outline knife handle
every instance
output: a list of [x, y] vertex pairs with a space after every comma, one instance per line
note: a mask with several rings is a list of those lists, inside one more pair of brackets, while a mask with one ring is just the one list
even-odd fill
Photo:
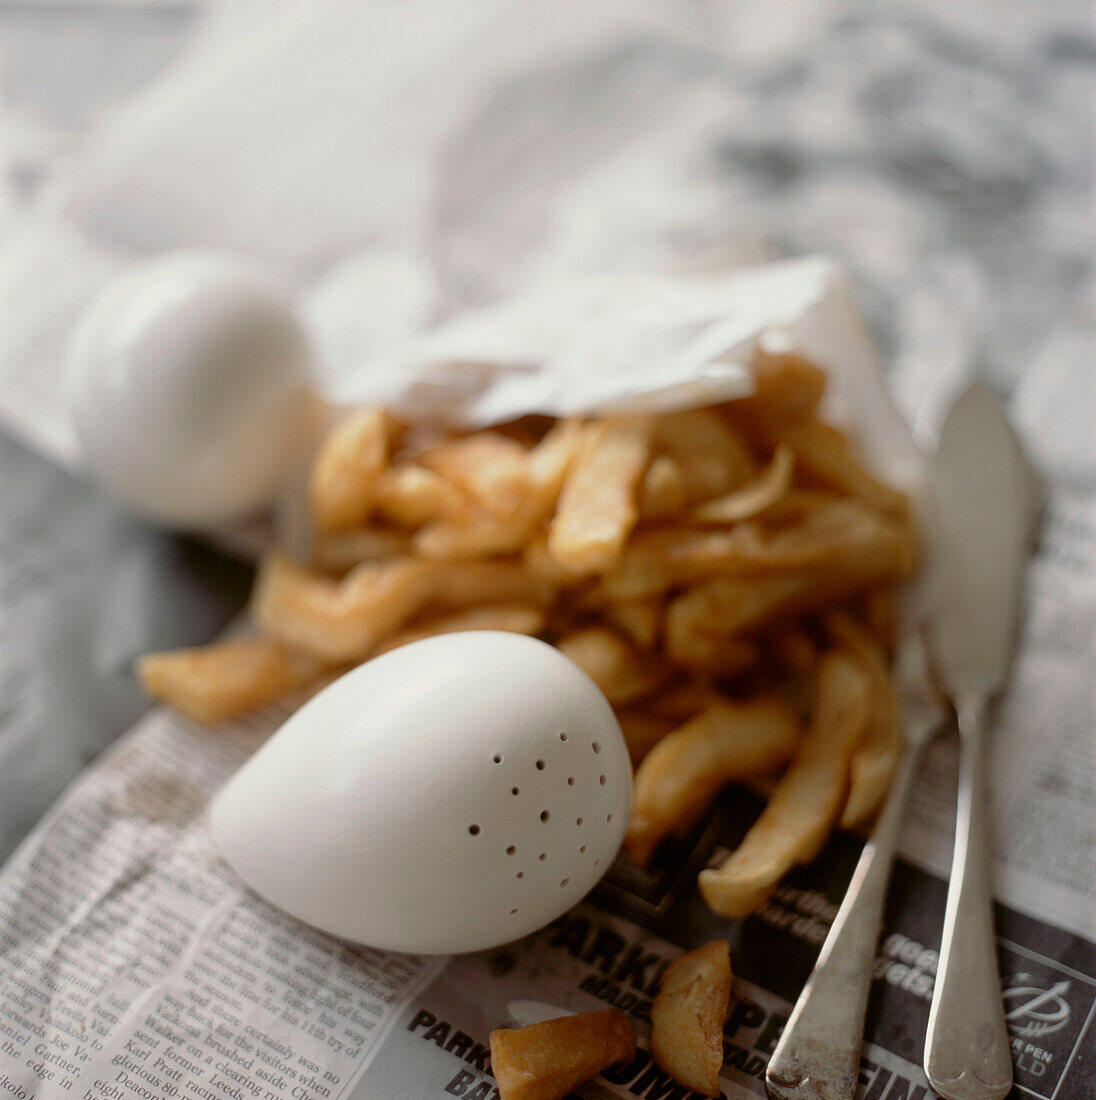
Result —
[[983, 731], [987, 699], [984, 693], [956, 700], [960, 739], [960, 764], [955, 845], [942, 936], [941, 954], [927, 1028], [924, 1067], [932, 1088], [948, 1100], [1001, 1100], [1012, 1086], [1012, 1064], [1001, 993], [987, 869]]
[[920, 748], [910, 745], [904, 752], [872, 834], [865, 845], [840, 908], [832, 924], [815, 965], [771, 1056], [766, 1074], [766, 1089], [774, 1100], [852, 1100], [856, 1088], [865, 1017], [872, 979], [872, 969], [895, 845], [905, 802]]

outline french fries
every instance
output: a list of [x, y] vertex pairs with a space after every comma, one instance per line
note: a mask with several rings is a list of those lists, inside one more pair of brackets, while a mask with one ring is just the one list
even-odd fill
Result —
[[769, 465], [755, 480], [728, 494], [697, 505], [692, 511], [692, 516], [701, 522], [724, 524], [736, 523], [760, 514], [786, 495], [791, 485], [794, 468], [794, 452], [787, 444], [779, 444]]
[[651, 422], [648, 416], [604, 419], [591, 430], [563, 485], [548, 537], [548, 550], [564, 568], [581, 574], [605, 572], [616, 562], [638, 517], [636, 489], [649, 461]]
[[274, 639], [265, 637], [245, 637], [198, 648], [145, 655], [138, 660], [137, 674], [145, 690], [152, 696], [200, 723], [211, 723], [272, 701], [312, 684], [329, 669], [313, 657], [289, 650]]
[[517, 1029], [495, 1029], [490, 1035], [491, 1066], [502, 1100], [562, 1100], [574, 1089], [614, 1063], [631, 1059], [635, 1054], [635, 1032], [627, 1016], [615, 1008], [552, 1019]]
[[431, 616], [391, 636], [378, 647], [374, 656], [422, 639], [439, 635], [464, 631], [497, 631], [523, 634], [533, 636], [539, 634], [544, 628], [546, 615], [542, 609], [528, 604], [511, 603], [505, 604], [485, 605], [451, 613]]
[[387, 415], [382, 409], [368, 408], [349, 414], [329, 432], [314, 461], [310, 483], [310, 495], [313, 519], [320, 532], [345, 530], [364, 523], [371, 511], [376, 492], [378, 478], [386, 464], [389, 441], [389, 424]]
[[761, 697], [746, 703], [718, 701], [657, 742], [636, 771], [632, 811], [624, 843], [626, 852], [637, 864], [646, 865], [655, 846], [666, 834], [690, 826], [724, 784], [785, 763], [791, 755], [801, 732], [795, 714], [777, 697]]
[[840, 822], [842, 828], [853, 828], [870, 818], [880, 805], [890, 785], [901, 750], [900, 718], [896, 699], [880, 646], [866, 629], [846, 613], [835, 612], [826, 617], [826, 627], [833, 638], [857, 663], [870, 680], [869, 712], [863, 737], [855, 749], [850, 764], [849, 792]]
[[658, 660], [635, 650], [625, 638], [605, 627], [593, 626], [566, 635], [557, 642], [558, 648], [591, 677], [613, 705], [626, 705], [652, 693], [667, 679], [669, 670]]
[[833, 650], [819, 661], [815, 709], [809, 729], [799, 744], [790, 765], [759, 818], [736, 851], [717, 869], [701, 870], [697, 883], [706, 903], [716, 913], [729, 917], [744, 916], [761, 906], [787, 870], [795, 864], [809, 861], [820, 849], [840, 812], [847, 789], [849, 760], [863, 732], [868, 717], [870, 682], [854, 661]]
[[[139, 664], [147, 691], [199, 721], [215, 722], [326, 679], [335, 671], [421, 638], [468, 629], [534, 634], [553, 642], [596, 682], [616, 710], [636, 771], [634, 804], [624, 847], [638, 864], [651, 861], [662, 838], [687, 829], [727, 781], [764, 782], [772, 794], [758, 822], [722, 867], [702, 872], [699, 889], [716, 912], [739, 916], [760, 906], [789, 866], [812, 857], [835, 823], [858, 828], [876, 812], [888, 788], [900, 747], [897, 707], [888, 666], [896, 636], [895, 590], [917, 567], [917, 546], [907, 499], [863, 467], [849, 438], [818, 419], [826, 377], [800, 355], [757, 352], [753, 395], [720, 406], [663, 414], [553, 418], [533, 416], [477, 432], [456, 432], [438, 423], [403, 424], [381, 409], [354, 411], [334, 426], [316, 454], [308, 491], [314, 534], [308, 566], [273, 552], [260, 565], [250, 613], [262, 635], [203, 649], [151, 655]], [[696, 1091], [712, 1087], [695, 1029], [670, 1045], [692, 1051], [687, 1068], [667, 1054], [666, 1067]]]
[[251, 611], [258, 624], [280, 641], [333, 663], [346, 662], [366, 657], [381, 639], [403, 625], [424, 606], [437, 584], [437, 573], [430, 563], [406, 558], [377, 563], [364, 562], [353, 569], [339, 582], [314, 574], [283, 556], [274, 554], [265, 559], [258, 576]]
[[729, 944], [726, 940], [715, 940], [673, 959], [663, 975], [651, 1009], [651, 1051], [654, 1061], [678, 1083], [697, 1093], [712, 1097], [720, 1096], [718, 1078], [723, 1062], [723, 1028], [727, 1014], [732, 984]]
[[683, 475], [686, 499], [690, 501], [701, 501], [719, 497], [746, 484], [756, 473], [756, 461], [744, 440], [711, 409], [695, 409], [660, 417], [655, 427], [655, 444], [675, 461]]
[[398, 527], [414, 530], [427, 522], [452, 515], [465, 506], [465, 499], [460, 490], [436, 472], [413, 463], [406, 463], [388, 468], [378, 476], [375, 497], [376, 510], [382, 517]]

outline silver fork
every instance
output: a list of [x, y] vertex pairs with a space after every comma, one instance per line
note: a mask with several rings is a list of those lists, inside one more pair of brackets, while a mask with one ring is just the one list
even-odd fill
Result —
[[923, 748], [942, 727], [945, 715], [941, 699], [930, 684], [921, 637], [912, 632], [900, 644], [896, 672], [902, 695], [904, 749], [882, 809], [858, 862], [843, 901], [811, 973], [770, 1059], [765, 1084], [772, 1100], [850, 1100], [855, 1092], [874, 957], [897, 839], [911, 782]]

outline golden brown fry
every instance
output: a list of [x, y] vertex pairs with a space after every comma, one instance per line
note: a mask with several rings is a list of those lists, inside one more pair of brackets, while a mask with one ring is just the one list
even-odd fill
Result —
[[364, 563], [354, 568], [339, 582], [317, 575], [282, 555], [273, 554], [264, 559], [260, 567], [253, 596], [252, 615], [269, 634], [291, 646], [333, 663], [365, 658], [382, 639], [415, 616], [431, 596], [437, 580], [437, 569], [429, 563], [404, 558], [382, 563]]
[[721, 577], [695, 585], [669, 603], [666, 614], [665, 629], [668, 635], [678, 629], [678, 619], [685, 619], [689, 629], [731, 634], [754, 628], [779, 617], [826, 607], [883, 580], [899, 580], [909, 575], [913, 564], [901, 535], [892, 536], [888, 533], [876, 543], [877, 554], [873, 557], [866, 543], [863, 549], [839, 562], [813, 568], [802, 568], [755, 577]]
[[626, 705], [651, 693], [665, 682], [669, 671], [662, 663], [651, 655], [638, 652], [628, 641], [614, 631], [603, 626], [590, 626], [566, 635], [558, 641], [557, 647], [576, 664], [586, 672], [614, 705]]
[[675, 728], [675, 723], [672, 719], [651, 714], [642, 705], [635, 708], [618, 710], [616, 714], [633, 766], [637, 766], [657, 743]]
[[635, 1032], [627, 1016], [615, 1008], [552, 1019], [517, 1029], [495, 1029], [490, 1035], [491, 1066], [502, 1100], [561, 1100], [574, 1089], [614, 1063], [629, 1060], [635, 1056]]
[[901, 515], [908, 513], [909, 501], [905, 494], [881, 482], [870, 474], [855, 455], [848, 439], [843, 433], [814, 419], [798, 421], [783, 427], [777, 433], [777, 440], [792, 449], [802, 470], [823, 485], [846, 492], [881, 510]]
[[719, 869], [703, 869], [698, 878], [699, 889], [710, 909], [723, 916], [739, 917], [759, 909], [790, 866], [812, 859], [824, 842], [841, 809], [847, 789], [850, 757], [863, 731], [868, 714], [870, 685], [868, 678], [850, 658], [838, 652], [829, 652], [819, 661], [815, 710], [807, 732], [800, 742], [789, 767], [761, 815], [737, 849]]
[[809, 634], [802, 629], [791, 627], [783, 627], [765, 639], [766, 648], [775, 664], [796, 673], [806, 673], [812, 670], [819, 656], [818, 647]]
[[869, 819], [879, 807], [890, 785], [901, 749], [900, 718], [892, 681], [878, 644], [863, 626], [844, 613], [836, 612], [825, 617], [826, 628], [836, 643], [845, 649], [867, 675], [871, 684], [868, 716], [863, 737], [855, 749], [850, 764], [849, 792], [840, 822], [842, 828], [852, 828]]
[[389, 421], [384, 409], [367, 408], [349, 414], [328, 432], [313, 463], [309, 488], [312, 514], [317, 529], [324, 532], [339, 531], [362, 525], [368, 519], [373, 507], [378, 479], [387, 462], [389, 439]]
[[435, 471], [409, 463], [389, 467], [378, 477], [375, 502], [377, 512], [387, 520], [400, 527], [415, 529], [425, 523], [451, 515], [466, 505], [465, 497], [457, 488]]
[[414, 547], [417, 553], [426, 558], [442, 561], [469, 561], [481, 558], [510, 554], [520, 550], [528, 538], [535, 519], [521, 514], [521, 510], [505, 517], [469, 505], [458, 513], [424, 527], [414, 537]]
[[531, 538], [522, 549], [521, 558], [525, 570], [533, 577], [555, 588], [568, 588], [587, 584], [589, 578], [565, 568], [553, 557], [548, 548], [547, 537], [545, 533], [538, 533]]
[[712, 409], [695, 409], [658, 417], [655, 426], [655, 444], [680, 466], [684, 478], [686, 497], [691, 503], [725, 495], [749, 482], [756, 474], [756, 464], [748, 447], [739, 434]]
[[504, 516], [470, 504], [422, 530], [415, 537], [415, 549], [425, 557], [441, 560], [469, 560], [474, 558], [509, 554], [519, 551], [548, 517], [554, 507], [567, 470], [577, 451], [582, 437], [582, 426], [577, 420], [565, 420], [553, 427], [532, 451], [523, 454], [525, 493], [517, 507]]
[[635, 491], [649, 461], [651, 422], [649, 416], [606, 418], [593, 426], [566, 476], [548, 538], [549, 552], [565, 568], [577, 573], [601, 573], [612, 567], [638, 517]]
[[615, 569], [603, 579], [603, 590], [609, 599], [643, 598], [682, 584], [722, 574], [787, 574], [789, 570], [811, 567], [839, 567], [845, 571], [862, 568], [869, 571], [888, 565], [883, 576], [904, 576], [912, 571], [915, 552], [908, 525], [885, 515], [858, 500], [834, 499], [825, 502], [817, 501], [794, 523], [784, 521], [770, 526], [762, 520], [747, 521], [723, 530], [667, 528], [638, 534], [625, 549]]
[[892, 653], [897, 642], [898, 628], [898, 608], [894, 587], [877, 587], [864, 593], [861, 598], [862, 618], [884, 653]]
[[543, 630], [546, 616], [543, 609], [532, 605], [517, 603], [499, 603], [480, 606], [424, 619], [391, 636], [379, 646], [374, 655], [378, 655], [425, 638], [443, 634], [467, 631], [497, 631], [536, 635]]
[[409, 544], [407, 536], [401, 532], [380, 528], [362, 528], [343, 532], [317, 535], [312, 553], [312, 564], [323, 572], [344, 573], [362, 562], [386, 559], [406, 552]]
[[710, 630], [701, 615], [703, 608], [697, 604], [685, 604], [679, 606], [676, 614], [667, 617], [664, 631], [666, 653], [675, 663], [686, 669], [719, 677], [735, 676], [758, 661], [758, 650], [753, 642], [729, 634]]
[[727, 1014], [732, 984], [729, 945], [727, 940], [715, 940], [674, 959], [664, 973], [651, 1009], [651, 1053], [654, 1061], [678, 1083], [697, 1093], [712, 1097], [719, 1097], [719, 1075], [723, 1062], [723, 1029]]
[[431, 586], [429, 601], [431, 607], [454, 610], [481, 604], [511, 602], [527, 603], [539, 606], [546, 606], [555, 595], [556, 586], [552, 580], [537, 576], [512, 560], [447, 563], [428, 563]]
[[678, 462], [670, 456], [662, 455], [654, 458], [643, 477], [639, 491], [639, 510], [641, 518], [645, 520], [663, 519], [676, 515], [682, 511], [687, 503], [688, 491], [685, 474]]
[[419, 464], [436, 472], [474, 500], [478, 505], [489, 513], [504, 517], [512, 516], [522, 502], [529, 488], [529, 479], [526, 449], [515, 440], [492, 431], [483, 431], [449, 441], [419, 455]]
[[608, 604], [604, 609], [604, 616], [627, 635], [641, 648], [650, 650], [657, 642], [661, 624], [663, 609], [662, 601], [658, 599], [645, 599], [643, 600], [626, 600]]
[[753, 365], [755, 388], [754, 394], [724, 407], [734, 421], [747, 429], [760, 424], [772, 427], [808, 417], [815, 411], [824, 393], [826, 380], [824, 372], [801, 356], [791, 353], [768, 353], [759, 349], [755, 355]]
[[707, 678], [700, 676], [691, 677], [660, 692], [644, 703], [644, 708], [653, 715], [670, 719], [679, 724], [693, 717], [714, 704], [725, 701], [724, 696], [714, 688]]
[[211, 723], [232, 717], [313, 683], [328, 670], [322, 663], [302, 654], [292, 652], [275, 640], [263, 637], [246, 637], [197, 648], [150, 654], [138, 659], [137, 672], [142, 685], [150, 695], [198, 722]]
[[800, 733], [797, 719], [789, 707], [775, 696], [763, 696], [742, 704], [725, 700], [713, 704], [659, 742], [648, 754], [636, 771], [632, 811], [624, 843], [628, 856], [641, 865], [646, 863], [658, 842], [670, 832], [685, 830], [695, 820], [725, 783], [782, 764], [791, 756]]
[[788, 492], [791, 486], [794, 469], [794, 453], [789, 446], [783, 445], [778, 446], [770, 463], [755, 480], [726, 495], [703, 503], [694, 507], [691, 513], [693, 518], [705, 523], [734, 523], [754, 517], [764, 512]]

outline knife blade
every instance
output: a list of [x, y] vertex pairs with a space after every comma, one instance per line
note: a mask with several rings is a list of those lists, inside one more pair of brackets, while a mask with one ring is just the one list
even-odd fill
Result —
[[936, 684], [955, 707], [960, 735], [960, 763], [955, 842], [939, 963], [926, 1036], [924, 1065], [931, 1087], [948, 1100], [1001, 1100], [1012, 1086], [1012, 1066], [998, 973], [986, 852], [985, 721], [988, 704], [1005, 683], [1018, 625], [1022, 580], [1039, 509], [1038, 482], [997, 396], [977, 381], [960, 394], [942, 424], [937, 454], [929, 467], [929, 485], [935, 509], [929, 548], [935, 566], [927, 596], [926, 638]]

